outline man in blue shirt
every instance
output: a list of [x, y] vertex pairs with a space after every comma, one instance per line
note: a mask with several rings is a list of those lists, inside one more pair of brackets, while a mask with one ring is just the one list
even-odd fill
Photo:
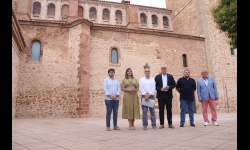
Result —
[[194, 120], [194, 93], [196, 89], [196, 83], [194, 79], [192, 78], [190, 78], [190, 73], [189, 69], [184, 69], [184, 76], [178, 79], [176, 86], [176, 90], [180, 93], [180, 110], [181, 108], [180, 117], [181, 121], [180, 122], [180, 127], [184, 127], [185, 122], [186, 104], [188, 107], [189, 116], [190, 126], [195, 127]]
[[108, 70], [108, 73], [109, 77], [105, 78], [103, 85], [104, 93], [105, 93], [105, 97], [106, 113], [106, 123], [107, 131], [111, 131], [110, 126], [110, 122], [112, 110], [113, 112], [113, 122], [114, 130], [119, 130], [121, 129], [117, 126], [118, 110], [119, 104], [120, 88], [120, 84], [118, 80], [114, 78], [115, 70], [111, 68], [111, 69]]

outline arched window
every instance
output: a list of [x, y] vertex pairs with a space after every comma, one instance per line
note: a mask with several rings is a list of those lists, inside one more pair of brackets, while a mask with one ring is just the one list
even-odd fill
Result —
[[148, 24], [147, 23], [147, 18], [145, 14], [146, 13], [141, 13], [140, 16], [140, 21], [142, 25]]
[[90, 8], [89, 17], [90, 19], [95, 20], [97, 18], [96, 9], [97, 8], [92, 7]]
[[152, 15], [152, 24], [154, 25], [158, 25], [158, 19], [156, 15]]
[[163, 25], [164, 27], [168, 27], [169, 26], [168, 17], [164, 16], [163, 19]]
[[183, 63], [183, 67], [187, 67], [187, 56], [188, 55], [184, 54], [182, 56]]
[[122, 12], [119, 10], [117, 10], [115, 14], [116, 22], [117, 24], [121, 24], [122, 22]]
[[84, 10], [83, 12], [83, 7], [82, 6], [78, 6], [78, 17], [83, 18], [84, 15], [83, 14]]
[[33, 15], [34, 16], [39, 16], [40, 14], [41, 8], [41, 4], [38, 2], [34, 2], [33, 5], [33, 13], [32, 11]]
[[40, 57], [41, 45], [39, 41], [34, 41], [32, 44], [32, 49], [31, 60], [40, 60]]
[[61, 15], [62, 19], [67, 19], [68, 18], [69, 10], [69, 6], [65, 4], [62, 6]]
[[51, 2], [48, 6], [47, 13], [48, 16], [55, 16], [55, 5], [52, 3]]
[[114, 47], [111, 51], [111, 63], [116, 64], [118, 64], [118, 50], [115, 48]]
[[110, 20], [110, 13], [108, 9], [104, 9], [103, 12], [103, 20]]

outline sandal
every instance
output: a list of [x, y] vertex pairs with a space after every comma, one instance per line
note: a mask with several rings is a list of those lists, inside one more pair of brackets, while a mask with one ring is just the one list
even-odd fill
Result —
[[129, 127], [130, 130], [135, 130], [135, 127]]

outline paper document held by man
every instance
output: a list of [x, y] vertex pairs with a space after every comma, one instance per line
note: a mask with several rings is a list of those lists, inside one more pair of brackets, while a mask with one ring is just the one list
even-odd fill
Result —
[[151, 108], [153, 108], [155, 104], [155, 101], [153, 99], [149, 99], [149, 101], [146, 101], [145, 98], [142, 98], [142, 100], [141, 104], [145, 106], [147, 106]]

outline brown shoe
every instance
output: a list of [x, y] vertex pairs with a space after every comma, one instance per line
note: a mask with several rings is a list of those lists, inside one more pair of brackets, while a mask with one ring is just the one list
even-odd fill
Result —
[[106, 129], [107, 131], [111, 131], [110, 127], [106, 127], [108, 128]]
[[160, 129], [164, 128], [164, 125], [160, 125], [159, 128]]
[[173, 125], [169, 125], [169, 128], [174, 128], [174, 126]]
[[122, 130], [117, 126], [113, 128], [115, 129], [113, 130]]

